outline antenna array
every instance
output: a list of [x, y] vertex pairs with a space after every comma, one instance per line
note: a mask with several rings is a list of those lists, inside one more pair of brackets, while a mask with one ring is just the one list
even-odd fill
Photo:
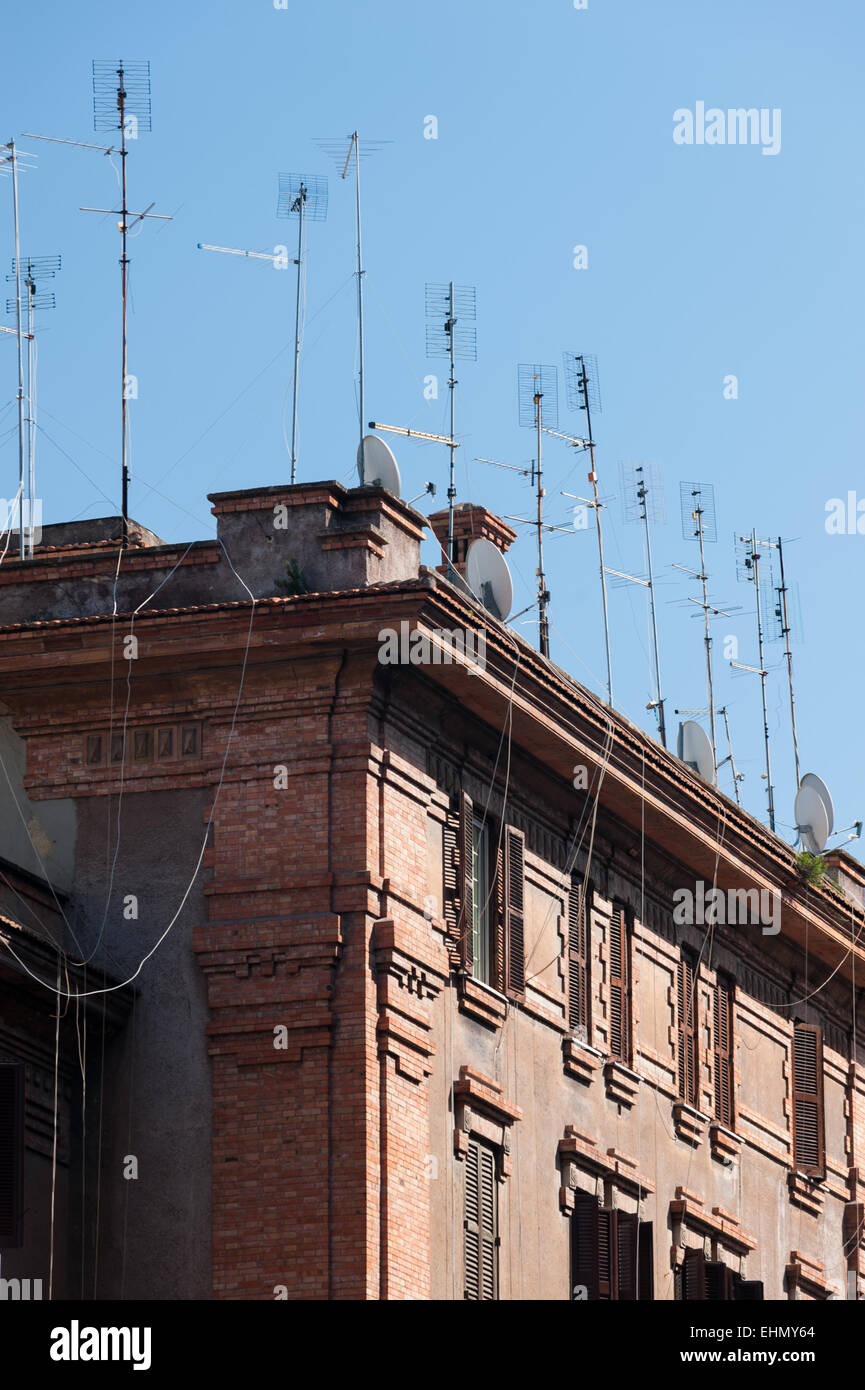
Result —
[[455, 557], [453, 530], [456, 493], [455, 478], [455, 396], [457, 381], [455, 374], [455, 360], [477, 360], [476, 330], [474, 324], [476, 317], [476, 292], [474, 287], [456, 285], [450, 282], [446, 284], [427, 283], [425, 288], [426, 328], [426, 354], [428, 358], [445, 357], [449, 359], [450, 373], [448, 382], [450, 398], [450, 463], [448, 500], [447, 568], [450, 577]]
[[[764, 641], [763, 610], [767, 595], [771, 592], [771, 561], [768, 555], [764, 557], [761, 552], [771, 547], [772, 542], [758, 539], [756, 531], [752, 531], [751, 536], [738, 536], [737, 549], [739, 555], [738, 576], [741, 581], [753, 583], [755, 592], [755, 611], [757, 627], [759, 664], [757, 668], [747, 666], [741, 663], [730, 663], [737, 668], [760, 675], [762, 706], [769, 822], [771, 830], [775, 831], [774, 794], [772, 779], [770, 741], [768, 719], [766, 682], [768, 674], [764, 659]], [[768, 569], [770, 577], [768, 587], [764, 579], [764, 566]]]
[[[36, 503], [35, 470], [36, 442], [36, 381], [35, 312], [54, 309], [56, 303], [54, 293], [38, 289], [42, 282], [53, 279], [61, 267], [61, 257], [57, 255], [24, 259], [20, 266], [16, 257], [12, 263], [12, 273], [5, 278], [16, 283], [16, 291], [22, 280], [26, 290], [27, 332], [23, 335], [27, 343], [27, 414], [26, 421], [28, 466], [27, 501], [28, 511], [27, 542], [28, 558], [32, 558], [34, 542]], [[20, 301], [17, 292], [15, 298], [6, 300], [7, 313], [14, 313], [18, 316]]]
[[291, 483], [295, 484], [297, 474], [298, 397], [299, 371], [302, 334], [302, 302], [304, 285], [303, 274], [304, 240], [305, 221], [325, 221], [327, 214], [328, 194], [327, 179], [319, 176], [307, 179], [302, 176], [288, 173], [279, 175], [277, 217], [298, 219], [298, 232], [295, 334], [291, 452]]

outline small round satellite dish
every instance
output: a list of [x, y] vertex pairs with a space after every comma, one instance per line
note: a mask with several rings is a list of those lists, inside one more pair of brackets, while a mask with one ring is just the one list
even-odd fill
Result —
[[357, 452], [357, 464], [361, 486], [379, 486], [394, 493], [398, 498], [401, 494], [401, 477], [395, 456], [387, 444], [377, 436], [367, 435], [362, 440]]
[[701, 778], [709, 783], [714, 785], [715, 775], [715, 764], [711, 741], [701, 726], [694, 721], [688, 720], [680, 723], [678, 735], [678, 757], [695, 771]]
[[794, 811], [796, 823], [803, 846], [813, 854], [822, 854], [829, 835], [829, 821], [825, 805], [818, 791], [812, 786], [803, 783], [797, 792]]
[[507, 618], [513, 604], [513, 585], [510, 571], [502, 553], [492, 542], [485, 538], [478, 538], [469, 545], [466, 560], [466, 578], [471, 591], [496, 618], [503, 621]]
[[806, 772], [801, 779], [800, 786], [806, 786], [812, 788], [818, 795], [823, 803], [826, 812], [828, 824], [828, 836], [832, 833], [834, 826], [834, 809], [831, 796], [824, 782], [815, 774]]

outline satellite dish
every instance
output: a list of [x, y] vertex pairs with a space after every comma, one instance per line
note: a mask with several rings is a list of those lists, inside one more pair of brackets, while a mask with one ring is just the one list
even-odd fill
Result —
[[376, 435], [367, 435], [362, 440], [357, 452], [357, 464], [361, 486], [379, 486], [393, 493], [398, 497], [401, 496], [401, 477], [395, 456], [387, 444]]
[[466, 577], [470, 590], [497, 619], [505, 621], [513, 604], [513, 585], [509, 568], [500, 550], [487, 538], [478, 538], [469, 545], [466, 560]]
[[823, 803], [828, 823], [828, 830], [827, 835], [831, 835], [834, 825], [834, 809], [831, 796], [824, 782], [816, 774], [807, 773], [801, 778], [800, 787], [809, 787], [815, 791]]
[[803, 846], [813, 854], [821, 854], [826, 844], [829, 835], [830, 823], [826, 807], [819, 792], [811, 785], [805, 785], [804, 778], [796, 795], [794, 812], [797, 827]]
[[702, 727], [694, 721], [688, 720], [679, 724], [678, 739], [678, 757], [705, 781], [714, 785], [715, 777], [715, 762], [711, 742]]

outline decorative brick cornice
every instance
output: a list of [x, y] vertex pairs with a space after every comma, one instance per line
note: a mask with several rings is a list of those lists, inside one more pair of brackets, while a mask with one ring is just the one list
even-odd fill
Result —
[[676, 1189], [676, 1199], [671, 1201], [669, 1210], [674, 1233], [674, 1246], [684, 1247], [683, 1226], [702, 1236], [709, 1236], [735, 1254], [744, 1255], [757, 1248], [757, 1241], [742, 1229], [737, 1219], [718, 1205], [709, 1211], [705, 1209], [703, 1200], [679, 1185]]
[[629, 1108], [634, 1105], [639, 1091], [640, 1079], [637, 1074], [615, 1059], [609, 1059], [604, 1065], [604, 1075], [607, 1097], [617, 1103]]
[[397, 1071], [408, 1079], [420, 1084], [432, 1071], [430, 1060], [435, 1052], [430, 1005], [442, 988], [448, 973], [447, 952], [432, 938], [431, 933], [391, 919], [381, 919], [374, 924], [372, 946], [377, 981], [379, 1014], [377, 1024], [379, 1052], [392, 1058]]
[[824, 1277], [824, 1265], [809, 1259], [796, 1250], [790, 1252], [790, 1261], [785, 1270], [786, 1287], [791, 1297], [795, 1298], [799, 1289], [813, 1299], [823, 1300], [838, 1296], [838, 1289], [830, 1285]]
[[500, 1027], [507, 1016], [508, 1000], [496, 991], [478, 981], [463, 971], [457, 973], [457, 989], [460, 1011], [492, 1029]]
[[797, 1171], [788, 1173], [788, 1181], [789, 1201], [794, 1205], [816, 1217], [821, 1214], [825, 1200], [825, 1193], [822, 1187], [811, 1178]]
[[474, 1133], [496, 1145], [496, 1168], [499, 1181], [505, 1181], [512, 1171], [510, 1133], [511, 1126], [522, 1118], [522, 1111], [506, 1099], [501, 1085], [468, 1065], [462, 1065], [453, 1088], [455, 1117], [454, 1150], [457, 1160], [463, 1160], [468, 1152], [469, 1134]]
[[743, 1142], [742, 1137], [718, 1123], [712, 1123], [710, 1127], [710, 1142], [712, 1157], [727, 1166], [731, 1166], [738, 1162]]
[[612, 1147], [603, 1152], [597, 1146], [597, 1139], [583, 1134], [573, 1126], [566, 1126], [564, 1138], [558, 1142], [558, 1153], [563, 1181], [560, 1190], [560, 1206], [565, 1215], [570, 1215], [574, 1206], [574, 1193], [580, 1185], [578, 1175], [579, 1171], [608, 1182], [629, 1195], [642, 1199], [656, 1191], [653, 1182], [638, 1172], [636, 1160]]
[[562, 1042], [563, 1061], [565, 1073], [586, 1085], [590, 1085], [603, 1065], [603, 1054], [585, 1043], [572, 1037], [565, 1037]]
[[678, 1137], [693, 1147], [699, 1147], [705, 1137], [709, 1121], [707, 1117], [691, 1106], [681, 1101], [673, 1103], [672, 1111], [674, 1126]]

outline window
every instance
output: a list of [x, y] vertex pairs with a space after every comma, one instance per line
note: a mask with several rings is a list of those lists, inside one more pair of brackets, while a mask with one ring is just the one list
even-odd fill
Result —
[[522, 832], [509, 825], [505, 832], [505, 929], [504, 936], [505, 958], [505, 990], [511, 997], [520, 999], [525, 997], [525, 838]]
[[490, 826], [475, 815], [472, 824], [471, 876], [472, 880], [472, 917], [470, 926], [473, 940], [473, 976], [489, 984], [492, 976], [492, 957], [490, 924], [492, 913], [492, 876], [490, 870]]
[[651, 1222], [641, 1222], [636, 1214], [600, 1207], [595, 1196], [577, 1190], [571, 1220], [571, 1299], [594, 1301], [651, 1301], [653, 1297], [653, 1226]]
[[19, 1064], [2, 1064], [0, 1068], [0, 1248], [14, 1248], [22, 1245], [24, 1132], [24, 1066]]
[[807, 1175], [822, 1176], [825, 1168], [822, 1044], [821, 1030], [817, 1027], [797, 1022], [794, 1026], [793, 1047], [793, 1164], [795, 1169]]
[[464, 1233], [464, 1298], [474, 1301], [492, 1301], [498, 1299], [498, 1192], [496, 1178], [495, 1152], [491, 1146], [473, 1137], [469, 1139], [465, 1162]]
[[686, 1250], [683, 1264], [676, 1272], [676, 1299], [682, 1301], [762, 1301], [764, 1297], [762, 1282], [745, 1280], [722, 1262], [707, 1260], [703, 1250], [691, 1248]]
[[590, 945], [589, 890], [579, 880], [572, 878], [568, 906], [568, 992], [569, 1024], [572, 1035], [588, 1043], [591, 1041], [591, 1000]]
[[683, 952], [677, 968], [677, 1026], [678, 1048], [678, 1081], [680, 1098], [689, 1105], [697, 1108], [699, 1091], [696, 971], [693, 957]]
[[630, 963], [629, 959], [630, 943], [625, 908], [618, 903], [614, 907], [609, 927], [608, 945], [609, 963], [609, 1047], [611, 1056], [626, 1065], [630, 1064], [631, 1050]]
[[715, 1100], [715, 1117], [719, 1123], [729, 1129], [734, 1127], [733, 1029], [733, 1007], [734, 1003], [733, 982], [719, 977], [714, 993], [713, 1046], [713, 1065]]

